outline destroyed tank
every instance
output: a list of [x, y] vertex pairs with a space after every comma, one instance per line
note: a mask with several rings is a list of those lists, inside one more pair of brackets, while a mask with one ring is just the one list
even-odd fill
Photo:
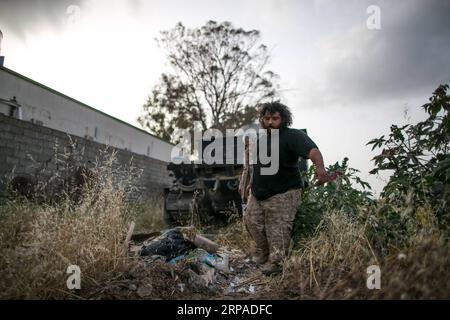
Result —
[[[207, 164], [204, 159], [199, 163], [184, 163], [176, 164], [172, 162], [168, 164], [167, 169], [173, 178], [173, 184], [164, 190], [164, 220], [169, 227], [190, 225], [194, 223], [200, 223], [205, 225], [226, 224], [232, 215], [242, 215], [242, 201], [238, 192], [239, 179], [243, 169], [242, 161], [238, 161], [238, 157], [242, 157], [242, 154], [238, 155], [238, 137], [233, 137], [234, 156], [226, 155], [226, 141], [224, 137], [223, 142], [223, 160], [219, 163]], [[210, 141], [202, 140], [201, 145], [202, 154], [206, 147], [214, 140]]]

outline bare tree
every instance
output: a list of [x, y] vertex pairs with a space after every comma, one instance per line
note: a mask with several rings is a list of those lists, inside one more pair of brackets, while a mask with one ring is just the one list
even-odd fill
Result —
[[171, 30], [161, 32], [161, 36], [157, 41], [160, 47], [166, 54], [173, 73], [161, 75], [160, 83], [154, 87], [144, 107], [144, 113], [137, 119], [141, 125], [160, 137], [173, 141], [173, 133], [178, 128], [187, 129], [192, 128], [194, 121], [200, 121], [203, 130], [214, 128], [222, 130], [226, 128], [236, 128], [254, 121], [257, 116], [256, 105], [261, 102], [275, 100], [278, 95], [277, 75], [271, 71], [266, 69], [269, 61], [269, 56], [266, 45], [260, 44], [260, 32], [256, 30], [247, 31], [240, 28], [234, 28], [230, 22], [218, 23], [210, 20], [203, 27], [188, 29], [180, 22]]

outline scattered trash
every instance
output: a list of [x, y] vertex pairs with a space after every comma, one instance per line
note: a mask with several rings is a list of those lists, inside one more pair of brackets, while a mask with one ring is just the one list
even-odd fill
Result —
[[200, 235], [196, 235], [192, 241], [193, 244], [198, 247], [204, 249], [210, 253], [215, 253], [218, 251], [219, 247], [219, 245], [208, 239]]
[[[154, 264], [157, 260], [168, 264], [168, 271], [174, 282], [178, 282], [175, 288], [180, 294], [191, 290], [203, 292], [207, 290], [217, 291], [222, 289], [224, 293], [233, 295], [237, 293], [255, 294], [259, 284], [257, 278], [247, 278], [248, 271], [256, 268], [246, 254], [239, 250], [222, 247], [199, 233], [192, 227], [178, 227], [159, 233], [145, 233], [132, 236], [129, 248], [130, 254], [142, 256], [146, 265]], [[149, 297], [154, 293], [151, 287], [145, 286], [139, 286], [133, 290], [140, 298]]]
[[130, 245], [129, 247], [129, 251], [131, 256], [139, 256], [142, 249], [142, 245]]
[[214, 283], [215, 281], [215, 271], [214, 269], [210, 267], [205, 265], [201, 265], [200, 270], [201, 274], [200, 276], [203, 281], [205, 286], [209, 286], [209, 285]]
[[237, 288], [240, 281], [240, 278], [237, 276], [235, 276], [231, 281], [228, 288], [228, 292], [229, 294], [234, 293], [235, 293]]
[[178, 256], [174, 258], [167, 262], [170, 264], [176, 264], [177, 261], [183, 260], [186, 256], [184, 254], [182, 255]]
[[205, 250], [210, 253], [216, 253], [218, 250], [220, 246], [214, 242], [207, 238], [201, 235], [197, 234], [194, 228], [190, 227], [177, 227], [179, 228], [175, 228], [180, 231], [184, 236], [187, 240], [191, 241], [196, 247], [201, 248]]
[[[219, 249], [219, 245], [208, 239], [200, 235], [196, 234], [195, 229], [190, 227], [179, 227], [167, 230], [158, 236], [154, 233], [148, 235], [154, 236], [151, 240], [147, 240], [144, 244], [140, 253], [141, 256], [161, 255], [166, 257], [166, 261], [170, 261], [175, 258], [183, 255], [196, 248], [201, 248], [210, 254], [216, 253]], [[216, 257], [210, 257], [211, 261], [216, 260]], [[221, 269], [228, 270], [224, 265]], [[144, 235], [140, 235], [138, 238], [142, 239]], [[221, 261], [221, 264], [227, 263]]]
[[179, 230], [173, 229], [169, 229], [162, 234], [158, 237], [152, 240], [148, 245], [144, 245], [141, 251], [141, 256], [146, 256], [157, 255], [164, 256], [167, 262], [174, 258], [184, 254], [191, 250], [195, 248], [195, 247], [191, 242], [186, 240], [183, 235]]
[[218, 254], [218, 256], [215, 260], [215, 262], [214, 267], [219, 270], [227, 274], [231, 272], [229, 264], [229, 256], [226, 254]]
[[256, 289], [254, 285], [250, 285], [248, 288], [244, 287], [240, 287], [238, 289], [236, 285], [235, 287], [236, 293], [243, 293], [254, 294], [256, 293]]
[[188, 283], [190, 287], [194, 290], [201, 290], [205, 288], [205, 279], [203, 278], [191, 269], [188, 269], [187, 272], [189, 276]]
[[245, 288], [241, 287], [235, 292], [240, 293], [248, 293], [248, 292]]
[[222, 272], [226, 273], [230, 273], [229, 264], [229, 258], [227, 254], [213, 254], [206, 252], [208, 251], [198, 248], [189, 253], [187, 256], [187, 260], [192, 263], [202, 263], [214, 268]]

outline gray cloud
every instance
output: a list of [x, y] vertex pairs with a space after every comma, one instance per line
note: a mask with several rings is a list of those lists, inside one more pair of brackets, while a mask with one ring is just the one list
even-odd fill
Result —
[[422, 1], [403, 0], [401, 1], [383, 1], [377, 2], [381, 9], [381, 30], [368, 30], [365, 25], [366, 13], [362, 12], [363, 16], [360, 24], [350, 32], [336, 36], [327, 40], [323, 51], [325, 60], [323, 64], [322, 75], [324, 79], [324, 86], [330, 99], [339, 97], [342, 102], [351, 104], [365, 102], [412, 97], [416, 97], [423, 94], [428, 95], [441, 83], [450, 83], [450, 75], [450, 2], [438, 0]]
[[[80, 5], [81, 1], [77, 0], [37, 0], [33, 1], [17, 0], [2, 0], [0, 3], [0, 29], [13, 33], [16, 37], [23, 38], [27, 32], [32, 32], [38, 24], [45, 24], [57, 28], [62, 27], [67, 17], [66, 11], [68, 6], [73, 5]], [[5, 37], [9, 36], [6, 33]]]
[[[307, 46], [310, 40], [325, 38], [322, 52], [312, 61], [317, 67], [317, 77], [302, 70], [291, 75], [299, 77], [298, 96], [308, 97], [314, 105], [331, 101], [339, 101], [345, 104], [361, 104], [361, 102], [387, 99], [391, 100], [409, 96], [430, 95], [432, 90], [441, 83], [450, 82], [450, 65], [447, 60], [450, 55], [450, 2], [443, 0], [357, 0], [343, 0], [339, 1], [319, 0], [300, 2], [286, 0], [280, 3], [266, 0], [259, 4], [264, 23], [269, 24], [271, 15], [274, 19], [262, 35], [279, 36], [278, 40], [285, 48], [282, 57], [289, 59], [297, 58], [295, 43], [300, 40], [292, 36], [298, 31], [303, 35], [298, 46]], [[14, 0], [0, 0], [0, 29], [4, 31], [5, 41], [8, 37], [8, 32], [14, 33], [14, 37], [24, 38], [27, 32], [33, 32], [40, 24], [46, 24], [57, 30], [63, 27], [67, 17], [66, 9], [70, 5], [79, 5], [82, 10], [89, 10], [89, 5], [99, 0], [38, 0], [34, 1]], [[151, 6], [144, 0], [132, 0], [126, 2], [129, 15], [138, 19], [149, 13], [149, 7], [155, 15], [180, 11], [181, 4], [177, 1], [171, 0], [151, 2]], [[367, 17], [365, 10], [371, 4], [380, 5], [382, 29], [377, 31], [367, 29], [365, 25]], [[200, 8], [207, 7], [204, 2], [195, 1], [189, 4], [197, 14]], [[245, 5], [241, 9], [255, 16], [255, 5]], [[286, 32], [273, 26], [279, 24], [284, 28], [296, 26], [296, 31]], [[206, 12], [214, 13], [217, 9], [209, 8]], [[109, 1], [104, 1], [105, 9], [109, 6]], [[145, 3], [147, 10], [141, 10]], [[233, 2], [233, 8], [239, 6]], [[289, 72], [292, 66], [286, 67]]]
[[[99, 4], [102, 0], [36, 0], [32, 1], [26, 0], [0, 0], [0, 30], [7, 31], [17, 37], [23, 39], [27, 33], [32, 32], [42, 25], [46, 25], [50, 27], [54, 30], [61, 30], [65, 25], [70, 14], [66, 10], [72, 5], [80, 6], [82, 16], [84, 11], [89, 11], [93, 5]], [[140, 12], [141, 0], [127, 0], [126, 5], [121, 9], [126, 9], [131, 16], [137, 16]], [[106, 13], [110, 1], [104, 0]], [[5, 37], [9, 36], [4, 31]]]

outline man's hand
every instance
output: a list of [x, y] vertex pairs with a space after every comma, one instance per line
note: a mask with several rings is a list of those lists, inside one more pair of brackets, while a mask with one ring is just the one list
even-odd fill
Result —
[[316, 169], [315, 173], [315, 177], [317, 180], [318, 181], [314, 184], [317, 185], [322, 185], [327, 182], [330, 182], [334, 180], [339, 176], [342, 174], [339, 172], [333, 172], [330, 176], [323, 167], [318, 169]]
[[334, 180], [339, 176], [343, 174], [339, 172], [335, 172], [330, 175], [326, 172], [324, 165], [323, 158], [321, 152], [316, 148], [312, 148], [314, 149], [311, 149], [308, 155], [309, 159], [314, 163], [315, 169], [315, 177], [318, 181], [314, 184], [317, 185], [321, 185], [327, 182], [329, 182]]

